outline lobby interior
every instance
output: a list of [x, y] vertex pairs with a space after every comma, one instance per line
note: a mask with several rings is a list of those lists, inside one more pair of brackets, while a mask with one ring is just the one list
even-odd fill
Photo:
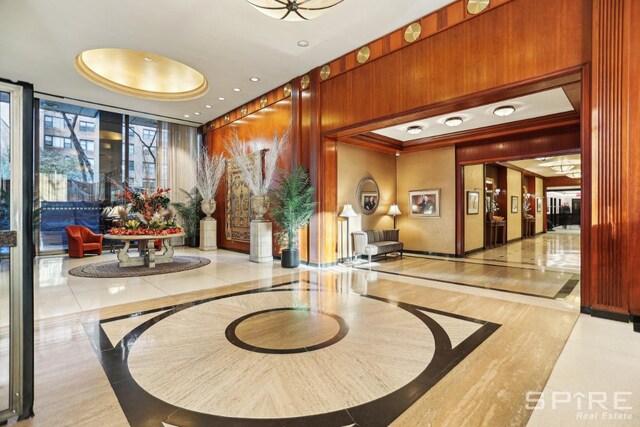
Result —
[[[640, 86], [633, 78], [640, 70], [640, 47], [631, 29], [640, 24], [640, 4], [629, 0], [446, 0], [431, 1], [309, 0], [327, 9], [288, 11], [260, 9], [259, 4], [292, 3], [266, 0], [227, 0], [173, 4], [114, 6], [93, 1], [55, 5], [43, 0], [10, 0], [0, 5], [0, 162], [2, 227], [0, 257], [0, 426], [245, 426], [520, 425], [525, 426], [636, 425], [640, 416], [640, 285], [634, 281], [634, 255], [640, 253], [639, 224], [640, 195], [631, 184], [640, 178], [640, 124], [633, 120], [640, 106]], [[212, 192], [213, 214], [200, 213], [199, 229], [190, 234], [185, 216], [175, 216], [186, 236], [149, 241], [148, 249], [124, 249], [113, 229], [130, 229], [118, 221], [125, 187], [137, 194], [169, 187], [168, 204], [191, 201], [184, 191], [197, 188], [198, 160], [203, 154], [227, 164], [217, 191]], [[315, 205], [309, 224], [298, 231], [300, 266], [286, 269], [283, 242], [277, 238], [273, 203], [265, 215], [274, 235], [254, 234], [256, 209], [231, 146], [235, 140], [258, 162], [260, 179], [269, 174], [269, 155], [275, 153], [273, 189], [300, 166], [307, 171]], [[85, 227], [102, 236], [99, 254], [73, 255], [66, 225]], [[139, 254], [143, 267], [124, 267], [122, 253]], [[163, 248], [153, 271], [154, 244]], [[172, 270], [173, 262], [192, 264]]]

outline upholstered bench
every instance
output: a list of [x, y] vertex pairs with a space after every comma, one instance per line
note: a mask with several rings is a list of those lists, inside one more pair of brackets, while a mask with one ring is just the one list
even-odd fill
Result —
[[385, 254], [399, 252], [401, 257], [403, 252], [403, 243], [399, 241], [399, 229], [389, 229], [387, 230], [372, 230], [358, 231], [352, 233], [354, 252], [357, 255], [367, 255], [369, 259], [369, 263], [371, 263], [372, 256]]

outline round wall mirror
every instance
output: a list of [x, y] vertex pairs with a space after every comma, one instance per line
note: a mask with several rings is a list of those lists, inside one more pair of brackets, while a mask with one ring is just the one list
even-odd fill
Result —
[[375, 180], [370, 177], [362, 178], [357, 186], [356, 195], [361, 211], [364, 215], [370, 215], [374, 213], [378, 207], [380, 199], [379, 188]]

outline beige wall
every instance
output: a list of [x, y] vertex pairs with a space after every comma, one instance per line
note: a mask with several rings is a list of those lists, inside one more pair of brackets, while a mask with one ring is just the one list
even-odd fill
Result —
[[[534, 203], [533, 209], [535, 212], [535, 216], [536, 220], [535, 225], [535, 233], [542, 233], [544, 228], [543, 229], [544, 221], [544, 212], [540, 212], [538, 212], [537, 207], [538, 199], [543, 200], [544, 198], [543, 179], [535, 177], [535, 193], [536, 199]], [[543, 205], [543, 211], [544, 211], [544, 203]]]
[[[464, 227], [464, 250], [467, 252], [484, 247], [485, 214], [484, 199], [484, 164], [478, 165], [464, 166], [464, 216], [465, 220]], [[467, 191], [479, 191], [479, 213], [474, 215], [467, 215]]]
[[[398, 226], [405, 249], [410, 250], [450, 254], [455, 254], [455, 151], [453, 147], [405, 154], [397, 158], [398, 206], [403, 214], [398, 219]], [[417, 218], [409, 216], [409, 190], [440, 189], [440, 217], [434, 218]]]
[[[338, 166], [337, 195], [339, 214], [346, 203], [350, 203], [359, 216], [350, 220], [350, 232], [359, 230], [380, 229], [389, 229], [393, 227], [393, 217], [386, 215], [391, 204], [396, 202], [396, 156], [368, 150], [342, 143], [338, 143], [337, 148]], [[359, 182], [363, 177], [371, 177], [377, 182], [380, 193], [380, 198], [377, 210], [371, 215], [362, 215], [356, 195], [356, 189]], [[340, 257], [343, 252], [342, 245], [346, 245], [346, 225], [341, 219], [338, 228], [338, 253]], [[342, 236], [339, 234], [342, 229]], [[346, 257], [346, 247], [344, 253]]]
[[[521, 172], [508, 168], [507, 169], [507, 239], [508, 241], [522, 237], [522, 181]], [[512, 196], [518, 196], [518, 213], [511, 213], [511, 204]]]

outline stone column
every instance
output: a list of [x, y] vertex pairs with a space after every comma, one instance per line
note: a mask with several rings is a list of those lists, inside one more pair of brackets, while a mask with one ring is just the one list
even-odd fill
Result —
[[261, 221], [253, 220], [250, 224], [250, 262], [262, 263], [273, 262], [272, 249], [272, 225], [270, 221]]
[[200, 244], [199, 249], [203, 251], [216, 250], [217, 248], [217, 221], [214, 219], [207, 220], [200, 220]]

